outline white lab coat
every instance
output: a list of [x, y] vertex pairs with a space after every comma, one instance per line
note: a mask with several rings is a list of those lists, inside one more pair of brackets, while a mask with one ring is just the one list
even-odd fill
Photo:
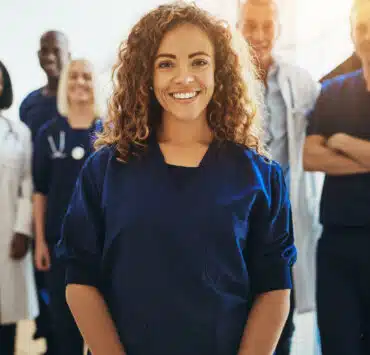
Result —
[[[32, 255], [30, 251], [21, 261], [13, 261], [9, 255], [10, 246], [14, 232], [17, 232], [32, 236], [32, 191], [31, 160], [32, 150], [30, 130], [20, 121], [10, 120], [0, 117], [0, 239], [0, 324], [14, 323], [24, 319], [32, 319], [36, 317], [39, 311], [34, 276]], [[13, 132], [10, 131], [10, 126]]]
[[320, 91], [320, 84], [313, 80], [309, 73], [298, 67], [276, 59], [279, 68], [278, 77], [278, 82], [287, 110], [288, 147], [290, 168], [290, 197], [292, 209], [294, 233], [296, 246], [298, 250], [298, 259], [293, 271], [295, 290], [296, 309], [298, 313], [313, 311], [315, 306], [316, 254], [317, 242], [321, 234], [322, 228], [319, 222], [319, 208], [324, 178], [324, 174], [316, 172], [305, 172], [303, 168], [303, 149], [308, 121], [307, 115], [314, 106]]

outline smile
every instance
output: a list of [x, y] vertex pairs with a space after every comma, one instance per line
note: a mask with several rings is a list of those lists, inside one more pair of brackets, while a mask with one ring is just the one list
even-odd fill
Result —
[[200, 91], [200, 90], [198, 91], [187, 92], [175, 93], [170, 93], [170, 96], [177, 100], [186, 100], [191, 99], [199, 95]]

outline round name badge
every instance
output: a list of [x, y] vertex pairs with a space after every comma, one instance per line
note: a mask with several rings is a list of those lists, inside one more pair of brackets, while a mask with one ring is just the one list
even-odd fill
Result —
[[85, 152], [84, 148], [80, 147], [75, 147], [74, 149], [73, 147], [71, 154], [73, 159], [78, 160], [82, 159], [84, 157], [85, 153]]

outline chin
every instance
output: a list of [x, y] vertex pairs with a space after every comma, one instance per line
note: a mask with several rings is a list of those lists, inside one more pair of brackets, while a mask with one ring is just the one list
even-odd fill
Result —
[[171, 116], [180, 121], [186, 121], [191, 122], [201, 118], [202, 116], [202, 112], [204, 111], [187, 111], [183, 110], [185, 111], [173, 111], [171, 112]]

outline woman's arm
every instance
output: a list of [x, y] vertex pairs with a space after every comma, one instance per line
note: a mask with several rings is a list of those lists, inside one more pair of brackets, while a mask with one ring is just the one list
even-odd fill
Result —
[[267, 292], [257, 296], [250, 312], [249, 315], [242, 339], [238, 355], [272, 355], [274, 352], [286, 321], [289, 313], [290, 301], [290, 290], [278, 290], [276, 291]]
[[122, 355], [126, 354], [120, 340], [106, 304], [100, 292], [93, 286], [73, 284], [68, 284], [66, 291], [66, 296], [67, 302], [83, 337], [93, 355]]
[[297, 253], [294, 243], [291, 212], [288, 191], [285, 184], [282, 169], [275, 163], [271, 163], [270, 167], [269, 178], [266, 182], [266, 188], [267, 194], [261, 195], [256, 199], [250, 215], [250, 226], [246, 248], [246, 260], [250, 278], [250, 288], [256, 296], [247, 320], [238, 355], [272, 355], [278, 342], [290, 310], [290, 290], [292, 286], [291, 274], [292, 267], [296, 260]]

